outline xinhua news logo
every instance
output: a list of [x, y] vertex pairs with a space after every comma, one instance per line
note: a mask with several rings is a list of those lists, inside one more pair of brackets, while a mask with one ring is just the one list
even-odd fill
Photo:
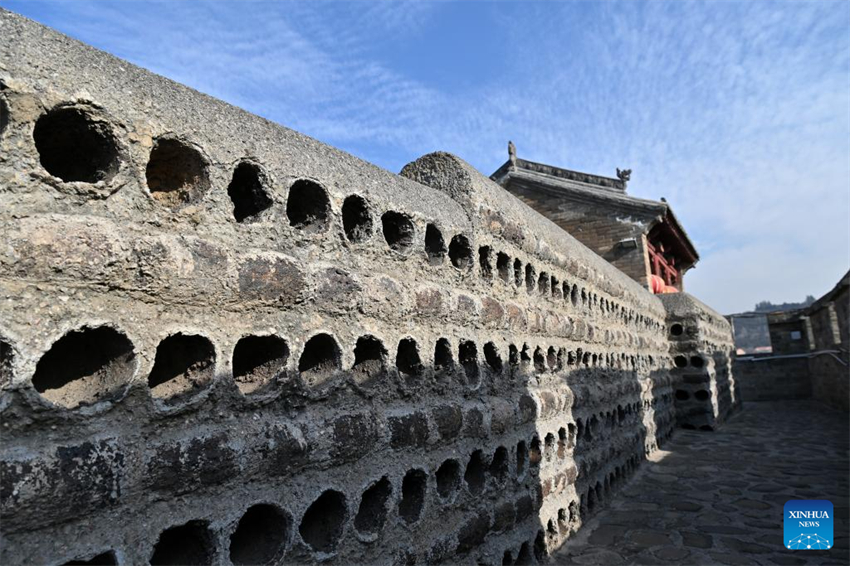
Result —
[[789, 500], [784, 507], [784, 545], [787, 549], [796, 550], [826, 550], [831, 548], [833, 544], [833, 504], [826, 500]]

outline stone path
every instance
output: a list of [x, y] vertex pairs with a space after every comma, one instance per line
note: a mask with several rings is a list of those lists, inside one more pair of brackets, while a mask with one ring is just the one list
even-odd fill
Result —
[[[850, 564], [848, 505], [848, 447], [850, 443], [848, 416], [808, 401], [749, 403], [716, 432], [677, 430], [671, 442], [644, 464], [630, 483], [613, 496], [613, 500], [572, 537], [550, 558], [554, 564], [761, 564], [765, 565]], [[835, 547], [827, 551], [792, 551], [783, 549], [783, 506], [788, 499], [829, 499], [835, 507]]]

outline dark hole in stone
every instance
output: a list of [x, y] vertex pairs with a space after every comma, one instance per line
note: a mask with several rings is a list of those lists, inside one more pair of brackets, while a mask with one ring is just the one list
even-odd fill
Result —
[[503, 556], [502, 562], [502, 566], [511, 566], [513, 563], [513, 559], [512, 554], [510, 550], [505, 550]]
[[443, 237], [439, 229], [434, 224], [428, 224], [426, 228], [425, 239], [425, 248], [430, 265], [440, 265], [443, 261], [443, 259], [447, 252]]
[[451, 346], [447, 338], [439, 338], [435, 346], [434, 357], [434, 365], [437, 372], [444, 373], [450, 370], [454, 364]]
[[545, 538], [545, 534], [543, 530], [539, 530], [535, 540], [534, 547], [534, 554], [537, 561], [542, 564], [546, 562], [546, 558], [548, 555], [548, 551], [546, 545]]
[[396, 357], [396, 366], [398, 370], [410, 385], [416, 382], [422, 376], [423, 368], [417, 345], [414, 339], [410, 338], [405, 338], [399, 341]]
[[[62, 407], [72, 408], [82, 404], [89, 404], [115, 397], [130, 380], [134, 372], [136, 363], [132, 344], [125, 335], [109, 327], [102, 326], [94, 328], [86, 327], [68, 333], [54, 343], [51, 348], [38, 362], [32, 381], [34, 388], [46, 399]], [[4, 352], [3, 371], [10, 371], [11, 359], [11, 349], [7, 345]]]
[[374, 226], [372, 217], [365, 199], [357, 195], [351, 195], [345, 199], [342, 208], [343, 229], [347, 239], [353, 243], [358, 243], [366, 240], [371, 237]]
[[547, 433], [544, 440], [545, 454], [547, 459], [551, 459], [552, 456], [555, 450], [555, 436], [551, 433]]
[[150, 562], [151, 566], [162, 565], [180, 565], [203, 566], [213, 562], [215, 549], [213, 535], [209, 529], [206, 521], [194, 520], [182, 525], [169, 528], [161, 533], [155, 547]]
[[525, 268], [525, 279], [527, 292], [530, 294], [534, 291], [536, 282], [535, 271], [533, 267], [528, 263]]
[[354, 377], [355, 381], [362, 384], [366, 383], [370, 383], [384, 373], [388, 352], [379, 339], [373, 336], [366, 335], [358, 338], [354, 351], [355, 359], [353, 369]]
[[178, 140], [165, 138], [156, 141], [150, 155], [146, 170], [147, 185], [152, 196], [162, 204], [174, 208], [197, 201], [210, 187], [206, 161], [196, 149]]
[[313, 549], [318, 552], [329, 553], [334, 551], [342, 535], [344, 524], [347, 519], [347, 512], [345, 496], [337, 490], [326, 490], [312, 503], [303, 516], [299, 528], [300, 537]]
[[481, 276], [486, 279], [491, 279], [493, 275], [492, 258], [492, 251], [490, 247], [486, 246], [479, 247], [479, 263]]
[[230, 560], [235, 565], [261, 565], [276, 562], [282, 557], [289, 534], [290, 525], [287, 515], [279, 508], [270, 504], [258, 504], [249, 508], [241, 518], [236, 529], [230, 538]]
[[506, 283], [509, 283], [511, 278], [511, 274], [510, 257], [506, 254], [500, 251], [497, 255], [497, 262], [496, 266], [498, 274], [500, 279]]
[[63, 566], [112, 566], [118, 564], [115, 552], [110, 550], [97, 555], [87, 560], [77, 559], [66, 562]]
[[387, 477], [382, 477], [379, 481], [373, 484], [363, 493], [357, 514], [354, 520], [354, 526], [361, 533], [369, 535], [373, 535], [378, 533], [382, 530], [386, 520], [388, 502], [392, 492], [392, 485]]
[[701, 425], [700, 428], [700, 430], [705, 431], [713, 431], [714, 429], [715, 428], [710, 425]]
[[531, 361], [531, 357], [529, 354], [530, 347], [526, 344], [524, 344], [520, 353], [520, 360], [523, 365], [528, 365]]
[[291, 226], [310, 233], [320, 232], [326, 228], [330, 210], [330, 203], [327, 193], [324, 188], [314, 181], [303, 179], [294, 182], [290, 188], [286, 208], [286, 213]]
[[305, 345], [299, 361], [299, 371], [303, 380], [308, 386], [313, 387], [327, 382], [337, 373], [341, 365], [341, 351], [335, 339], [328, 334], [322, 333], [312, 337]]
[[545, 372], [545, 361], [543, 352], [541, 348], [537, 347], [534, 352], [534, 364], [535, 370], [539, 373]]
[[527, 566], [532, 564], [532, 556], [529, 545], [526, 541], [521, 546], [515, 562], [516, 566]]
[[471, 266], [472, 262], [472, 249], [468, 239], [462, 235], [457, 235], [452, 238], [449, 247], [449, 257], [453, 266], [459, 269], [465, 269]]
[[705, 401], [709, 400], [710, 396], [710, 393], [706, 390], [699, 390], [695, 392], [694, 396], [697, 400], [701, 401]]
[[467, 379], [467, 384], [471, 387], [477, 387], [480, 381], [480, 376], [479, 372], [477, 347], [475, 343], [471, 341], [462, 341], [459, 346], [459, 362], [462, 366]]
[[538, 291], [541, 296], [545, 296], [549, 293], [550, 289], [550, 282], [548, 274], [544, 272], [542, 272], [539, 277], [538, 282]]
[[509, 344], [509, 364], [512, 366], [519, 366], [519, 351], [515, 344]]
[[524, 441], [519, 441], [516, 448], [516, 473], [517, 477], [521, 477], [523, 475], [528, 457], [528, 452], [526, 444]]
[[542, 458], [540, 443], [539, 437], [534, 436], [530, 444], [529, 451], [529, 461], [531, 466], [538, 466]]
[[393, 211], [388, 211], [382, 215], [381, 219], [384, 238], [392, 250], [403, 253], [409, 250], [413, 243], [414, 235], [414, 226], [410, 218], [403, 214]]
[[470, 492], [474, 495], [480, 494], [484, 490], [486, 477], [485, 472], [487, 468], [482, 451], [477, 449], [471, 456], [468, 462], [464, 475], [464, 479]]
[[261, 212], [272, 206], [272, 200], [267, 193], [268, 179], [260, 166], [251, 162], [243, 161], [237, 165], [227, 190], [229, 196], [234, 206], [233, 211], [236, 222], [249, 222], [257, 219]]
[[676, 336], [680, 336], [683, 334], [684, 330], [683, 326], [678, 323], [674, 323], [670, 328], [671, 335]]
[[587, 292], [585, 288], [581, 288], [581, 301], [583, 305], [586, 305], [588, 301], [588, 296]]
[[448, 459], [440, 466], [436, 473], [437, 491], [439, 496], [445, 501], [450, 500], [459, 488], [461, 481], [461, 466], [455, 459]]
[[104, 121], [95, 119], [82, 108], [67, 106], [53, 109], [40, 117], [37, 121], [33, 131], [33, 137], [42, 165], [50, 174], [67, 182], [78, 181], [93, 183], [110, 180], [119, 170], [117, 142], [111, 127]]
[[681, 426], [681, 428], [688, 430], [696, 430], [696, 428], [693, 424], [687, 423], [683, 423]]
[[547, 351], [547, 355], [546, 359], [547, 363], [549, 369], [554, 371], [557, 367], [557, 353], [554, 347], [550, 346]]
[[13, 362], [14, 356], [12, 348], [10, 344], [0, 339], [0, 387], [8, 385], [11, 381], [13, 376]]
[[558, 433], [558, 446], [557, 455], [559, 459], [563, 459], [566, 454], [566, 450], [568, 442], [568, 437], [566, 428], [560, 427]]
[[0, 137], [4, 133], [9, 121], [9, 112], [7, 103], [0, 97]]
[[556, 525], [556, 521], [552, 519], [550, 519], [547, 524], [547, 532], [548, 534], [553, 536], [557, 534], [558, 530]]
[[703, 358], [699, 356], [692, 356], [690, 359], [691, 366], [695, 368], [702, 368], [705, 364]]
[[407, 471], [402, 483], [402, 496], [399, 505], [399, 515], [406, 523], [411, 524], [419, 520], [423, 510], [426, 497], [427, 483], [427, 476], [425, 472], [421, 470], [416, 469]]
[[212, 344], [206, 337], [177, 333], [166, 338], [158, 344], [154, 366], [147, 380], [152, 395], [157, 398], [174, 401], [197, 390], [205, 388], [212, 380], [214, 372], [215, 352]]
[[496, 450], [489, 466], [489, 472], [491, 476], [501, 483], [507, 480], [509, 473], [509, 454], [507, 449], [503, 446], [499, 446]]
[[552, 276], [551, 279], [551, 292], [552, 296], [556, 299], [560, 299], [561, 289], [558, 281], [556, 277]]
[[285, 371], [285, 366], [289, 356], [289, 350], [285, 340], [277, 336], [271, 335], [267, 336], [246, 336], [239, 340], [234, 349], [232, 361], [233, 375], [237, 386], [241, 393], [247, 395], [262, 390], [272, 383], [274, 379]]
[[578, 302], [578, 289], [576, 285], [573, 285], [570, 294], [570, 299], [573, 306], [577, 306]]
[[674, 359], [675, 366], [678, 368], [683, 368], [687, 366], [688, 365], [688, 361], [686, 357], [682, 355], [677, 355]]
[[522, 264], [520, 260], [516, 259], [514, 262], [514, 280], [517, 287], [521, 287], [523, 280], [523, 275]]
[[496, 374], [500, 374], [503, 368], [503, 364], [497, 348], [493, 342], [488, 342], [484, 347], [484, 354], [486, 362], [492, 371]]

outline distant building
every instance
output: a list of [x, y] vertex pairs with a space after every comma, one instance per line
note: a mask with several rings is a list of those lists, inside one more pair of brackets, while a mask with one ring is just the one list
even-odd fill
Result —
[[618, 178], [603, 177], [537, 163], [517, 158], [514, 146], [509, 144], [509, 160], [493, 174], [491, 178], [540, 213], [548, 218], [623, 272], [647, 288], [651, 288], [650, 275], [657, 275], [669, 286], [683, 291], [683, 276], [699, 259], [697, 251], [666, 202], [636, 198], [625, 193], [630, 171], [618, 171]]

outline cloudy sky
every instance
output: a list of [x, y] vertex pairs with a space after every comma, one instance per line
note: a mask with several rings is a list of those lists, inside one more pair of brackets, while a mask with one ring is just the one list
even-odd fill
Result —
[[617, 166], [634, 169], [628, 192], [646, 198], [666, 197], [696, 244], [702, 260], [686, 279], [687, 289], [725, 314], [750, 309], [758, 300], [795, 301], [828, 291], [850, 265], [850, 3], [841, 1], [649, 2], [344, 2], [53, 2], [0, 0], [0, 4], [95, 46], [345, 150], [395, 172], [420, 155], [439, 149], [454, 152], [488, 175], [506, 160], [506, 140], [513, 139], [522, 158], [612, 176]]

